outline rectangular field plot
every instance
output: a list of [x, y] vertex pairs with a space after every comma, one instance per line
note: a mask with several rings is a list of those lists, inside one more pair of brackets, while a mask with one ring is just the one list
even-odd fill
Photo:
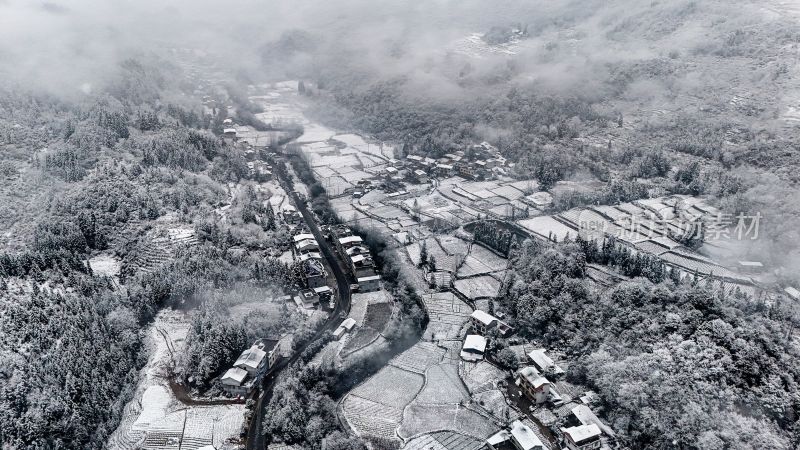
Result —
[[424, 334], [424, 338], [437, 340], [446, 339], [454, 339], [460, 337], [460, 330], [469, 319], [472, 309], [467, 304], [460, 300], [453, 293], [439, 293], [422, 297], [425, 303], [429, 313], [430, 320], [427, 328]]
[[497, 430], [491, 419], [483, 415], [459, 405], [435, 405], [414, 403], [405, 410], [404, 419], [397, 433], [405, 439], [415, 436], [445, 429], [455, 431], [480, 439], [484, 439]]
[[456, 403], [469, 399], [469, 394], [464, 387], [458, 375], [458, 366], [455, 364], [437, 364], [429, 368], [425, 374], [425, 386], [418, 396], [416, 402], [422, 403], [439, 404], [449, 404]]
[[492, 298], [497, 296], [500, 286], [500, 281], [490, 276], [478, 276], [478, 277], [456, 280], [454, 283], [455, 288], [462, 294], [472, 299], [479, 298]]
[[423, 374], [427, 368], [440, 362], [445, 351], [437, 346], [433, 343], [420, 341], [409, 349], [392, 359], [389, 363], [399, 368], [416, 373]]
[[468, 255], [461, 266], [458, 270], [457, 275], [460, 278], [473, 277], [471, 276], [488, 274], [492, 272], [492, 268], [488, 266], [475, 257], [476, 256]]
[[394, 366], [388, 365], [380, 370], [377, 374], [353, 390], [352, 394], [372, 401], [397, 408], [402, 408], [413, 400], [416, 395], [423, 386], [424, 380], [422, 375], [404, 370]]
[[475, 438], [448, 431], [441, 431], [419, 436], [411, 440], [402, 448], [405, 450], [477, 450], [486, 448], [484, 442]]
[[508, 200], [515, 200], [520, 198], [524, 196], [524, 193], [518, 189], [510, 185], [505, 185], [492, 190], [493, 193], [504, 198]]
[[494, 388], [496, 384], [507, 377], [506, 372], [494, 365], [486, 361], [470, 362], [464, 363], [462, 377], [470, 392], [474, 393]]
[[508, 260], [500, 256], [480, 245], [473, 245], [469, 254], [494, 271], [504, 270], [508, 264]]
[[439, 235], [435, 237], [443, 250], [450, 255], [465, 255], [468, 253], [469, 243], [459, 238], [454, 236], [444, 235]]
[[559, 242], [564, 240], [567, 235], [571, 239], [575, 239], [577, 230], [569, 227], [549, 216], [540, 216], [534, 218], [526, 219], [518, 222], [519, 225], [528, 230], [537, 234], [543, 238], [547, 239], [551, 236], [555, 237]]
[[391, 439], [396, 437], [395, 431], [399, 425], [402, 415], [402, 409], [391, 407], [350, 394], [344, 401], [343, 405], [344, 415], [347, 421], [359, 435], [366, 436], [379, 437]]

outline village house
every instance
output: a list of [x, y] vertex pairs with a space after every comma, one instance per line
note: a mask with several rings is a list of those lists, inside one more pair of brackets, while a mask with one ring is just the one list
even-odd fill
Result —
[[356, 246], [361, 246], [364, 240], [359, 236], [353, 235], [349, 235], [351, 236], [339, 237], [336, 242], [339, 252], [343, 255], [347, 254], [346, 249]]
[[562, 428], [561, 431], [563, 435], [566, 447], [571, 450], [583, 450], [598, 449], [602, 446], [601, 437], [601, 430], [597, 425], [593, 424], [589, 425], [583, 425], [574, 427]]
[[289, 224], [297, 224], [302, 221], [302, 217], [298, 211], [291, 205], [284, 205], [282, 210], [280, 214], [283, 221]]
[[266, 371], [276, 363], [278, 359], [284, 356], [284, 345], [285, 337], [278, 340], [268, 339], [259, 339], [249, 348], [242, 352], [233, 365], [220, 379], [223, 389], [232, 396], [244, 396], [248, 394], [258, 380], [263, 376]]
[[541, 374], [549, 371], [556, 375], [564, 374], [564, 372], [546, 353], [545, 349], [535, 349], [527, 354], [529, 360]]
[[[247, 371], [248, 375], [255, 377], [259, 376], [266, 370], [266, 366], [268, 362], [267, 355], [262, 342], [262, 346], [255, 344], [241, 353], [239, 357], [233, 365], [233, 367], [242, 369]], [[269, 350], [273, 350], [275, 342], [273, 341]]]
[[511, 423], [510, 429], [505, 429], [489, 437], [486, 442], [489, 449], [494, 450], [547, 450], [540, 438], [535, 434], [531, 428], [517, 420]]
[[381, 279], [380, 275], [374, 274], [357, 278], [358, 290], [361, 292], [370, 292], [377, 291], [381, 289], [380, 281]]
[[350, 265], [351, 270], [355, 278], [374, 275], [375, 274], [373, 258], [368, 254], [357, 254], [350, 257], [351, 264]]
[[413, 173], [413, 179], [417, 181], [416, 182], [421, 184], [428, 183], [429, 181], [428, 176], [426, 172], [420, 169], [416, 169]]
[[484, 311], [480, 310], [475, 310], [471, 316], [471, 325], [473, 330], [479, 334], [486, 335], [489, 330], [496, 328], [501, 336], [507, 336], [512, 330], [509, 325]]
[[306, 239], [296, 243], [295, 246], [295, 250], [297, 254], [301, 254], [307, 252], [314, 251], [318, 251], [319, 247], [318, 243], [315, 239], [311, 238], [312, 239]]
[[230, 139], [235, 140], [236, 136], [237, 136], [237, 132], [236, 128], [224, 128], [223, 133], [223, 138], [226, 139]]
[[445, 177], [449, 177], [455, 175], [455, 170], [453, 164], [447, 164], [441, 163], [436, 165], [435, 171], [438, 176]]
[[314, 309], [319, 303], [320, 298], [318, 294], [312, 289], [304, 289], [294, 296], [294, 301], [298, 307], [305, 309]]
[[298, 255], [297, 260], [301, 262], [304, 262], [310, 259], [321, 260], [322, 258], [321, 254], [322, 253], [310, 251], [312, 252], [309, 252]]
[[326, 285], [326, 279], [327, 275], [321, 260], [310, 258], [300, 264], [301, 266], [307, 286], [312, 289]]
[[254, 379], [251, 377], [249, 381], [245, 382], [249, 376], [246, 370], [234, 367], [227, 370], [220, 380], [224, 391], [233, 396], [246, 396], [254, 384]]
[[467, 335], [463, 344], [460, 356], [464, 361], [478, 361], [483, 359], [487, 343], [487, 341], [483, 336], [477, 335]]
[[600, 428], [601, 432], [611, 437], [615, 436], [613, 429], [600, 420], [588, 406], [584, 404], [578, 404], [571, 408], [570, 413], [566, 419], [566, 424], [570, 426], [595, 425]]
[[420, 156], [416, 155], [409, 155], [407, 156], [406, 157], [406, 163], [409, 167], [413, 169], [416, 168], [421, 168], [423, 165], [424, 158]]
[[563, 402], [560, 396], [550, 381], [544, 377], [532, 366], [528, 366], [518, 370], [517, 381], [518, 385], [526, 396], [533, 402], [540, 404], [551, 402], [555, 405], [559, 405]]

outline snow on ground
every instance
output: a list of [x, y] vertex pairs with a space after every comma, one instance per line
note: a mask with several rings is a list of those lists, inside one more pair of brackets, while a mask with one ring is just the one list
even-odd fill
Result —
[[90, 259], [89, 264], [94, 274], [100, 276], [115, 277], [119, 275], [121, 267], [120, 259], [115, 256], [107, 254], [100, 254]]
[[523, 220], [518, 222], [519, 225], [528, 230], [533, 232], [546, 239], [551, 236], [555, 237], [558, 241], [563, 241], [566, 236], [570, 236], [570, 239], [575, 239], [577, 231], [569, 227], [549, 216], [541, 216]]
[[454, 293], [447, 292], [423, 295], [423, 298], [428, 309], [430, 321], [424, 333], [423, 339], [436, 340], [454, 339], [460, 337], [462, 329], [468, 321], [472, 311], [471, 307], [456, 297]]
[[479, 439], [484, 440], [499, 429], [503, 425], [496, 423], [486, 412], [478, 412], [474, 406], [469, 407], [457, 404], [436, 405], [416, 403], [411, 405], [404, 410], [403, 422], [398, 430], [398, 435], [404, 439], [408, 439], [422, 434], [445, 430], [455, 431]]
[[438, 364], [429, 368], [425, 374], [425, 385], [418, 397], [418, 402], [424, 403], [439, 404], [456, 403], [469, 400], [469, 394], [458, 375], [458, 366], [455, 364]]
[[295, 259], [292, 250], [288, 250], [284, 252], [283, 252], [278, 259], [283, 263], [291, 265], [294, 261]]
[[481, 440], [476, 439], [462, 434], [449, 431], [442, 431], [422, 435], [411, 440], [402, 448], [405, 450], [477, 450], [485, 448], [485, 443]]
[[457, 280], [454, 282], [454, 286], [457, 291], [471, 299], [492, 297], [496, 297], [499, 291], [501, 283], [495, 277], [483, 275], [475, 277]]
[[189, 324], [184, 314], [171, 310], [162, 310], [148, 330], [148, 344], [150, 348], [150, 358], [140, 374], [140, 380], [133, 398], [125, 407], [120, 425], [110, 437], [107, 447], [111, 449], [156, 449], [177, 448], [182, 441], [181, 448], [195, 448], [212, 444], [219, 447], [228, 440], [237, 438], [244, 421], [244, 405], [187, 406], [179, 402], [172, 394], [166, 379], [174, 355], [183, 351]]

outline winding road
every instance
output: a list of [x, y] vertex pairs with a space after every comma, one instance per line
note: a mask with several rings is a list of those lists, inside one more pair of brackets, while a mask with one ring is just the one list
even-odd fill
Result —
[[[266, 448], [264, 436], [262, 432], [264, 415], [271, 399], [274, 386], [284, 368], [290, 365], [298, 359], [308, 345], [323, 336], [324, 333], [332, 331], [336, 328], [344, 316], [349, 315], [351, 304], [350, 285], [351, 281], [341, 261], [333, 250], [329, 242], [325, 240], [314, 215], [309, 211], [305, 202], [291, 187], [291, 182], [285, 178], [285, 171], [276, 171], [280, 184], [292, 198], [297, 209], [302, 216], [306, 224], [318, 243], [322, 254], [331, 269], [336, 280], [338, 300], [334, 308], [323, 325], [310, 340], [294, 353], [290, 358], [281, 360], [264, 375], [260, 389], [253, 394], [258, 396], [248, 428], [246, 444], [247, 450], [262, 450]], [[285, 158], [277, 158], [276, 163], [289, 163]]]

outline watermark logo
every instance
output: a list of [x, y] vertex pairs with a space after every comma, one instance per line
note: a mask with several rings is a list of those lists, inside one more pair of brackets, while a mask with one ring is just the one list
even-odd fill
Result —
[[667, 235], [681, 241], [692, 240], [700, 240], [707, 241], [736, 239], [741, 241], [758, 239], [761, 224], [763, 217], [761, 213], [750, 214], [740, 213], [736, 215], [724, 213], [715, 215], [697, 216], [689, 219], [678, 217], [667, 219], [655, 217], [644, 217], [633, 214], [629, 214], [613, 222], [598, 217], [596, 213], [584, 211], [578, 216], [579, 234], [585, 240], [601, 239], [610, 235], [625, 240], [638, 240]]

